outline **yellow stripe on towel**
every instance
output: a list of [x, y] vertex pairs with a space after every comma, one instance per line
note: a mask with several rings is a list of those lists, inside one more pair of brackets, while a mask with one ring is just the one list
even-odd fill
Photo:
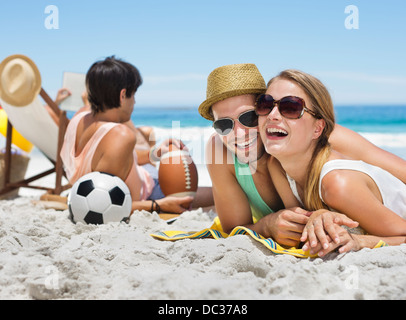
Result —
[[223, 231], [219, 220], [217, 216], [211, 228], [204, 229], [198, 232], [170, 231], [161, 232], [150, 235], [153, 237], [160, 240], [171, 241], [175, 241], [185, 239], [198, 239], [207, 238], [222, 239], [237, 235], [248, 235], [265, 246], [272, 252], [276, 254], [287, 254], [302, 258], [317, 257], [317, 254], [313, 255], [310, 255], [309, 251], [306, 252], [301, 249], [294, 248], [285, 248], [270, 238], [265, 238], [259, 234], [252, 230], [241, 226], [233, 229], [229, 235]]
[[382, 240], [381, 240], [375, 245], [374, 249], [379, 248], [385, 247], [389, 245], [388, 244]]

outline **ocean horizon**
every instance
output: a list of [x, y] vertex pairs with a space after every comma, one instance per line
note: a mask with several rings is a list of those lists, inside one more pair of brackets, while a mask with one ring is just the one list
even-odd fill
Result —
[[[406, 132], [406, 105], [392, 105], [380, 106], [376, 105], [370, 106], [367, 105], [363, 106], [335, 106], [336, 122], [339, 124], [358, 132], [385, 133], [391, 132], [396, 133]], [[133, 123], [137, 126], [150, 126], [168, 128], [172, 127], [172, 122], [175, 121], [179, 122], [181, 127], [210, 127], [212, 122], [201, 117], [198, 111], [197, 107], [139, 107], [136, 105], [133, 112], [132, 119]]]
[[[341, 125], [358, 132], [383, 133], [406, 133], [406, 105], [359, 105], [355, 106], [345, 105], [345, 106], [335, 106], [336, 122]], [[184, 128], [189, 127], [212, 127], [212, 122], [202, 117], [199, 113], [197, 107], [182, 106], [178, 107], [174, 106], [141, 106], [135, 105], [131, 120], [137, 126], [147, 126], [167, 128], [171, 128], [174, 121], [179, 123], [180, 127]], [[75, 113], [68, 110], [68, 117], [71, 118]]]
[[[406, 106], [400, 105], [366, 106], [335, 106], [336, 123], [357, 132], [376, 145], [401, 157], [406, 159]], [[154, 128], [158, 143], [169, 137], [181, 139], [188, 147], [194, 157], [198, 158], [200, 162], [204, 162], [204, 152], [206, 142], [214, 131], [212, 127], [212, 122], [201, 117], [197, 107], [146, 107], [135, 105], [131, 120], [137, 126], [150, 126]], [[69, 117], [73, 116], [73, 113], [68, 113]]]
[[[358, 133], [376, 145], [405, 159], [406, 159], [406, 106], [393, 105], [371, 106], [336, 106], [335, 111], [337, 123]], [[205, 144], [210, 136], [214, 131], [212, 128], [212, 122], [201, 117], [196, 107], [192, 108], [183, 107], [167, 108], [158, 107], [156, 108], [145, 108], [136, 106], [132, 116], [132, 120], [136, 126], [146, 125], [154, 127], [158, 137], [174, 136], [182, 139], [191, 150], [195, 157], [203, 160]]]
[[[180, 139], [186, 144], [199, 172], [199, 186], [211, 186], [211, 180], [206, 167], [205, 152], [207, 141], [214, 132], [212, 126], [212, 122], [201, 117], [196, 107], [142, 107], [136, 105], [132, 116], [132, 120], [136, 126], [150, 126], [154, 128], [158, 144], [166, 139], [170, 137]], [[398, 156], [406, 160], [406, 106], [342, 106], [336, 108], [336, 113], [337, 123], [355, 131], [377, 146]], [[34, 167], [43, 160], [38, 149], [35, 148], [31, 153], [31, 160], [29, 166]], [[5, 138], [0, 135], [0, 140], [5, 147]], [[75, 112], [68, 112], [68, 117], [71, 118]]]

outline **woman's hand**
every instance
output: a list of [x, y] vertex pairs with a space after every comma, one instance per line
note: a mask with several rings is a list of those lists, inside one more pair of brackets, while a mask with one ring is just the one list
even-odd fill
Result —
[[303, 231], [301, 239], [302, 242], [306, 242], [303, 247], [303, 250], [307, 251], [310, 247], [315, 249], [320, 242], [323, 249], [328, 249], [330, 245], [330, 238], [336, 245], [340, 244], [340, 237], [336, 227], [337, 225], [340, 226], [344, 225], [350, 228], [354, 228], [358, 226], [358, 222], [356, 222], [349, 218], [345, 215], [339, 213], [321, 209], [313, 212], [308, 221]]
[[272, 238], [280, 244], [285, 246], [294, 247], [298, 247], [301, 242], [301, 236], [308, 221], [309, 217], [311, 213], [299, 207], [293, 207], [295, 208], [284, 209], [267, 216], [266, 220], [263, 221], [268, 221], [266, 229], [270, 234]]
[[[326, 248], [322, 248], [321, 244], [319, 243], [314, 247], [310, 248], [310, 254], [315, 254], [317, 253], [319, 257], [322, 257], [336, 249], [339, 248], [338, 251], [339, 253], [343, 253], [351, 251], [357, 251], [363, 248], [361, 241], [361, 235], [350, 234], [347, 230], [338, 225], [334, 225], [335, 232], [339, 240], [339, 244], [332, 240], [328, 235], [327, 237], [328, 241], [328, 245]], [[306, 251], [309, 249], [305, 250]]]
[[62, 88], [58, 90], [56, 100], [55, 98], [55, 102], [58, 106], [59, 105], [66, 99], [70, 96], [72, 95], [71, 91], [65, 88]]

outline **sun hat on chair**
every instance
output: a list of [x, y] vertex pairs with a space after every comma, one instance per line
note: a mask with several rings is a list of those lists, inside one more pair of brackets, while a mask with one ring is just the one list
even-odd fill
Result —
[[205, 118], [213, 121], [214, 119], [211, 113], [211, 108], [213, 104], [231, 97], [248, 94], [261, 94], [266, 92], [266, 85], [264, 80], [257, 67], [253, 64], [234, 64], [220, 67], [212, 71], [208, 77], [207, 84], [206, 100], [199, 106], [199, 113]]
[[0, 98], [5, 102], [11, 105], [19, 107], [29, 105], [37, 96], [41, 90], [41, 78], [39, 70], [33, 61], [24, 55], [12, 55], [3, 60], [0, 66]]

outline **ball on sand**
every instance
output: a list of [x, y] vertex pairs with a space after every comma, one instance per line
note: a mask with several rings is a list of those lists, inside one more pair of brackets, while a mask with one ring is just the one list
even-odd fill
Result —
[[70, 214], [70, 218], [74, 223], [81, 222], [85, 224], [102, 224], [110, 222], [115, 222], [126, 221], [129, 217], [131, 213], [131, 207], [132, 201], [130, 192], [128, 187], [119, 177], [100, 172], [92, 172], [85, 175], [75, 182], [68, 196], [68, 205]]

